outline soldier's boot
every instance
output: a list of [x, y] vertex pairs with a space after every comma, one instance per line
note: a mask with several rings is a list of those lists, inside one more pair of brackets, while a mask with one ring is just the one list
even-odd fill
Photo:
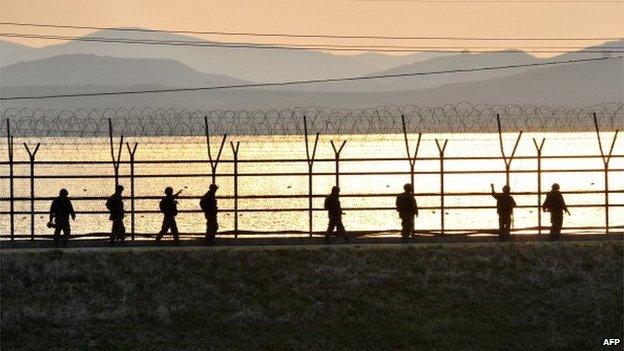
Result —
[[154, 245], [156, 246], [160, 244], [160, 240], [162, 239], [163, 235], [163, 233], [161, 232], [159, 232], [156, 237], [155, 240]]
[[406, 242], [407, 241], [409, 237], [409, 233], [408, 230], [404, 229], [402, 229], [401, 234], [401, 238], [402, 242]]
[[337, 234], [338, 237], [342, 237], [345, 241], [345, 242], [349, 242], [349, 236], [344, 228], [344, 226], [341, 226], [340, 230]]
[[207, 246], [211, 246], [215, 245], [216, 237], [216, 235], [214, 234], [208, 234], [205, 239], [205, 243]]

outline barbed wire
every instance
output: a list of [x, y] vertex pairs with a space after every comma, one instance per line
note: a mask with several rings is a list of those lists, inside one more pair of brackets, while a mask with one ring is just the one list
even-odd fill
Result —
[[21, 109], [11, 108], [3, 110], [0, 125], [0, 133], [6, 134], [6, 121], [10, 119], [12, 135], [16, 137], [66, 137], [79, 138], [108, 136], [108, 119], [112, 119], [114, 135], [130, 137], [200, 136], [205, 134], [204, 117], [208, 118], [208, 127], [212, 135], [224, 134], [245, 136], [296, 135], [304, 134], [303, 117], [307, 118], [309, 131], [329, 135], [364, 135], [397, 134], [402, 132], [401, 115], [405, 116], [408, 133], [484, 133], [496, 131], [496, 114], [500, 115], [504, 131], [593, 131], [593, 113], [597, 116], [601, 129], [606, 131], [624, 128], [624, 109], [622, 103], [605, 103], [597, 105], [571, 108], [529, 105], [474, 105], [467, 102], [433, 107], [409, 105], [355, 109], [319, 107], [301, 107], [277, 110], [228, 110], [194, 111], [157, 108], [115, 108], [87, 110], [83, 109], [62, 111], [25, 108]]

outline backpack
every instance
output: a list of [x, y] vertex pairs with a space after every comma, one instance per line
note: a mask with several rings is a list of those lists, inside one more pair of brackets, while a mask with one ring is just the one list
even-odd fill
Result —
[[199, 203], [201, 209], [205, 212], [209, 211], [208, 210], [208, 198], [205, 194], [201, 199]]
[[112, 196], [108, 198], [106, 202], [106, 208], [110, 211], [112, 210], [113, 206], [112, 201], [113, 203]]

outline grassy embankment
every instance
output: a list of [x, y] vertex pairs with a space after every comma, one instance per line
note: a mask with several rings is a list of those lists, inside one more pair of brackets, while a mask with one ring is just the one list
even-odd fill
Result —
[[14, 253], [1, 255], [1, 347], [6, 350], [101, 349], [199, 349], [288, 349], [311, 350], [342, 349], [435, 349], [443, 350], [558, 349], [601, 349], [603, 338], [623, 338], [623, 243], [586, 243], [557, 243], [438, 245], [409, 247], [300, 249], [198, 250], [164, 250], [150, 251]]

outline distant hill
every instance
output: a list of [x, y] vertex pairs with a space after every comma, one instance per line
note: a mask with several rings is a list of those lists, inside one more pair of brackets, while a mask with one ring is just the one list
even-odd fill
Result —
[[[91, 54], [101, 56], [141, 59], [164, 59], [175, 60], [201, 73], [223, 75], [243, 80], [259, 82], [316, 79], [367, 75], [390, 74], [523, 63], [540, 62], [544, 60], [523, 52], [511, 53], [469, 53], [465, 54], [426, 52], [403, 55], [393, 55], [371, 52], [359, 54], [335, 54], [311, 50], [299, 50], [248, 48], [200, 47], [147, 45], [74, 41], [38, 48], [34, 48], [0, 40], [0, 65], [7, 66], [20, 62], [33, 61], [64, 55]], [[481, 80], [519, 73], [528, 69], [483, 72], [467, 75], [453, 75], [362, 81], [347, 83], [323, 84], [292, 87], [287, 90], [343, 92], [377, 92], [435, 88], [446, 84]], [[223, 44], [188, 36], [158, 32], [140, 32], [103, 30], [89, 34], [84, 38], [111, 38], [178, 41], [194, 41], [203, 44]], [[563, 60], [584, 57], [600, 57], [601, 53], [571, 53], [551, 58], [548, 60]], [[595, 47], [624, 47], [624, 41], [606, 43]], [[133, 84], [145, 84], [138, 81]]]
[[80, 55], [62, 55], [34, 61], [22, 62], [0, 68], [0, 83], [3, 88], [21, 86], [56, 86], [60, 85], [71, 86], [89, 85], [114, 86], [153, 85], [175, 87], [189, 87], [240, 84], [248, 82], [223, 75], [207, 74], [196, 71], [185, 65], [171, 59], [132, 59], [78, 54]]
[[[296, 87], [292, 89], [316, 90], [340, 92], [368, 92], [397, 91], [434, 88], [447, 84], [483, 80], [498, 77], [511, 75], [526, 71], [531, 68], [518, 68], [513, 69], [485, 71], [467, 74], [456, 74], [423, 76], [354, 81], [326, 84], [318, 84], [307, 86], [303, 88]], [[407, 73], [441, 71], [510, 65], [538, 63], [546, 61], [523, 52], [516, 52], [512, 53], [468, 53], [447, 55], [442, 57], [436, 57], [415, 63], [405, 64], [389, 69], [368, 74], [366, 76], [389, 75], [394, 75]]]
[[[436, 106], [466, 101], [476, 104], [480, 103], [495, 104], [528, 104], [558, 106], [583, 106], [604, 103], [624, 103], [624, 65], [622, 59], [544, 67], [508, 76], [479, 81], [448, 84], [437, 88], [391, 92], [365, 93], [344, 93], [289, 91], [272, 91], [252, 89], [239, 89], [156, 94], [112, 96], [88, 98], [18, 101], [3, 101], [2, 109], [13, 107], [20, 108], [24, 106], [59, 109], [122, 107], [160, 107], [192, 110], [199, 109], [278, 109], [299, 106], [318, 106], [363, 108], [381, 105], [398, 105], [413, 104], [429, 106]], [[126, 90], [115, 86], [101, 87], [56, 86], [58, 87], [26, 87], [2, 88], [1, 96], [31, 95], [93, 91], [103, 91]]]
[[[387, 75], [417, 72], [438, 71], [512, 65], [521, 65], [542, 62], [543, 60], [523, 52], [516, 52], [512, 53], [468, 53], [445, 57], [433, 58], [429, 60], [422, 62], [404, 65], [380, 72], [376, 72], [370, 75]], [[456, 83], [483, 80], [498, 77], [507, 76], [523, 72], [530, 68], [518, 68], [514, 69], [484, 71], [467, 74], [451, 74], [445, 75], [425, 76], [387, 80], [388, 87], [385, 90], [397, 90], [426, 89], [440, 86], [451, 83]]]
[[[12, 43], [1, 41], [0, 64], [4, 66], [19, 62], [37, 60], [60, 55], [87, 54], [128, 58], [148, 58], [173, 59], [203, 73], [222, 74], [247, 80], [261, 82], [283, 80], [315, 79], [340, 76], [361, 75], [385, 69], [409, 62], [414, 62], [429, 58], [431, 54], [415, 54], [403, 56], [376, 54], [372, 55], [336, 55], [320, 51], [279, 49], [206, 47], [147, 45], [74, 41], [37, 48], [27, 48], [30, 50], [4, 50], [5, 47], [11, 47]], [[140, 32], [103, 30], [89, 34], [84, 38], [112, 38], [153, 40], [160, 41], [191, 41], [206, 44], [223, 44], [188, 36], [157, 32]]]
[[[623, 55], [621, 54], [608, 54], [592, 52], [605, 48], [605, 50], [624, 50], [624, 39], [586, 48], [577, 52], [564, 54], [549, 58], [538, 58], [522, 51], [512, 52], [470, 53], [457, 54], [434, 57], [424, 61], [411, 63], [372, 73], [367, 75], [392, 75], [408, 73], [452, 70], [514, 65], [519, 65], [558, 61], [566, 61], [578, 59], [597, 58], [612, 55]], [[541, 67], [524, 67], [511, 69], [482, 71], [468, 74], [455, 74], [407, 77], [379, 80], [373, 80], [331, 84], [327, 89], [334, 91], [354, 91], [359, 92], [372, 91], [396, 91], [418, 89], [427, 89], [455, 83], [478, 81], [513, 75], [534, 69], [538, 69]]]
[[0, 40], [0, 64], [2, 65], [9, 64], [24, 60], [24, 59], [29, 57], [30, 53], [37, 49], [28, 46], [3, 40]]
[[374, 67], [375, 67], [377, 71], [387, 70], [398, 66], [411, 64], [424, 61], [438, 57], [452, 56], [457, 54], [455, 53], [431, 52], [422, 52], [403, 55], [391, 55], [374, 52], [369, 52], [361, 54], [346, 56]]
[[562, 54], [556, 57], [559, 60], [568, 60], [581, 59], [591, 57], [620, 56], [624, 53], [590, 53], [586, 52], [591, 50], [598, 51], [602, 50], [605, 51], [624, 51], [624, 39], [622, 40], [612, 41], [606, 42], [602, 44], [589, 47], [588, 50], [584, 50]]
[[[389, 69], [371, 73], [366, 76], [395, 75], [423, 72], [436, 72], [488, 67], [535, 64], [558, 61], [563, 61], [621, 55], [617, 53], [607, 54], [593, 51], [607, 50], [624, 51], [624, 40], [605, 43], [574, 52], [548, 58], [539, 58], [522, 51], [514, 51], [479, 53], [461, 53], [431, 54], [431, 58], [397, 66]], [[510, 76], [540, 68], [541, 67], [525, 67], [496, 70], [490, 70], [467, 73], [458, 73], [435, 75], [364, 80], [333, 83], [311, 84], [303, 86], [296, 86], [286, 89], [293, 90], [337, 92], [397, 92], [409, 90], [418, 90], [434, 88], [456, 83], [481, 81], [501, 77]], [[365, 58], [372, 61], [376, 58], [374, 52], [353, 57]], [[417, 58], [422, 59], [428, 53], [423, 53]]]
[[421, 101], [429, 101], [433, 104], [442, 104], [454, 101], [467, 101], [492, 104], [501, 103], [528, 104], [559, 106], [578, 106], [598, 104], [604, 102], [624, 103], [624, 61], [620, 59], [615, 60], [598, 61], [537, 68], [518, 74], [481, 81], [450, 84], [416, 93], [415, 99]]

